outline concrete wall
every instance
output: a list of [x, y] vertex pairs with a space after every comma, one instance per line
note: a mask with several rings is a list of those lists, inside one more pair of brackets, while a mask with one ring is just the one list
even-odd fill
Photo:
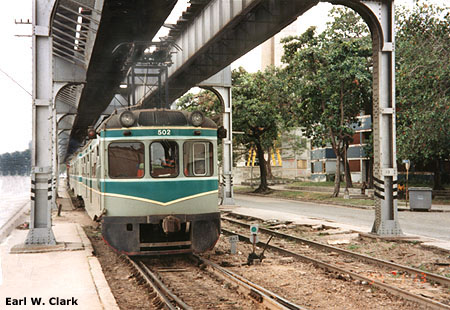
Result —
[[[249, 182], [251, 178], [255, 180], [255, 179], [259, 179], [260, 175], [260, 169], [259, 166], [252, 167], [233, 167], [233, 185], [239, 185], [243, 182]], [[291, 168], [277, 167], [272, 167], [272, 173], [276, 178], [291, 179], [293, 180], [298, 179], [304, 180], [309, 179], [311, 174], [308, 170]]]

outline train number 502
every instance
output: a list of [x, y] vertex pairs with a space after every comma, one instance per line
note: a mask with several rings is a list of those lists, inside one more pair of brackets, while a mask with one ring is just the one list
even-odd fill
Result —
[[171, 135], [171, 130], [169, 129], [165, 130], [165, 129], [163, 130], [158, 130], [158, 135], [167, 136], [167, 135]]

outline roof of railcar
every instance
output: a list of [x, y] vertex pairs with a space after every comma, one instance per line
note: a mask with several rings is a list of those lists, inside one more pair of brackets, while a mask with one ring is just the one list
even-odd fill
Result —
[[[131, 127], [142, 127], [165, 126], [177, 126], [175, 127], [183, 126], [190, 127], [194, 126], [191, 121], [190, 117], [192, 112], [178, 110], [158, 109], [144, 109], [140, 110], [130, 110], [134, 115], [136, 120], [134, 125]], [[120, 119], [121, 111], [116, 114], [112, 115], [109, 119], [104, 122], [104, 127], [100, 129], [108, 129], [123, 128]], [[209, 128], [216, 129], [217, 125], [209, 117], [204, 117], [202, 124], [197, 128]]]

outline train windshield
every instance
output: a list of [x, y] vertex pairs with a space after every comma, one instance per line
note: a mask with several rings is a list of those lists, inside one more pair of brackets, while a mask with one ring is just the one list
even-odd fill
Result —
[[144, 175], [144, 166], [145, 148], [143, 143], [133, 142], [116, 142], [110, 144], [108, 150], [109, 174], [110, 178], [142, 178]]
[[177, 177], [179, 169], [178, 158], [179, 156], [178, 145], [175, 141], [165, 140], [161, 140], [152, 142], [150, 146], [150, 173], [152, 177], [156, 178]]
[[189, 141], [184, 143], [183, 151], [184, 167], [184, 172], [185, 176], [191, 177], [202, 176], [212, 176], [214, 172], [213, 157], [213, 145], [211, 142], [203, 141]]

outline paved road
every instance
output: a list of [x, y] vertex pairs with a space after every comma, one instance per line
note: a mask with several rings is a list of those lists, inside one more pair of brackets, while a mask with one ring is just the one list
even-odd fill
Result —
[[[237, 205], [247, 208], [276, 211], [277, 210], [284, 212], [305, 216], [329, 220], [339, 223], [361, 227], [363, 231], [369, 232], [373, 224], [375, 215], [374, 211], [347, 207], [320, 204], [279, 199], [245, 195], [236, 195], [235, 200]], [[418, 235], [443, 240], [450, 241], [450, 212], [399, 212], [399, 220], [403, 233]]]

